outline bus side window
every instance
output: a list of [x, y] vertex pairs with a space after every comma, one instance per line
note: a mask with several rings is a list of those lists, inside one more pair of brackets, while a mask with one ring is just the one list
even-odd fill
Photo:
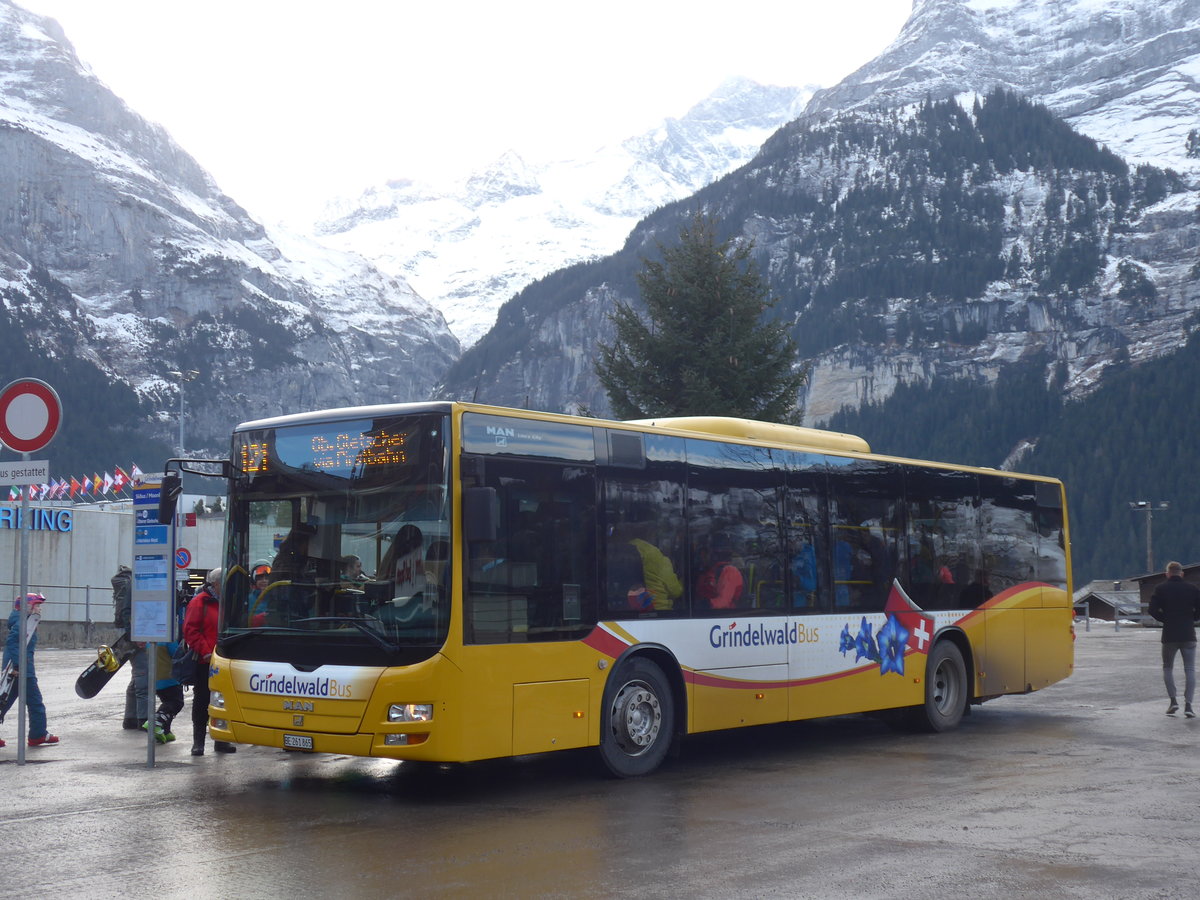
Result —
[[982, 560], [980, 568], [988, 580], [988, 586], [992, 593], [998, 593], [1011, 587], [1037, 580], [1037, 564], [1041, 541], [1037, 526], [1036, 484], [1005, 476], [984, 475], [980, 480], [981, 493], [980, 520], [982, 539]]
[[469, 643], [527, 642], [576, 639], [595, 624], [595, 475], [591, 466], [495, 457], [486, 462], [486, 485], [494, 494], [495, 540], [468, 540], [466, 600], [466, 636]]
[[830, 472], [831, 498], [830, 510], [834, 585], [833, 606], [835, 612], [878, 612], [883, 610], [896, 575], [901, 571], [899, 563], [902, 552], [902, 482], [899, 468], [891, 464], [872, 461], [842, 459]]
[[785, 495], [784, 514], [787, 524], [787, 577], [791, 597], [790, 608], [807, 613], [825, 612], [829, 609], [830, 585], [826, 499], [827, 491], [824, 457], [819, 455], [795, 453], [786, 456], [787, 484]]
[[[681, 438], [646, 435], [644, 468], [611, 466], [605, 473], [603, 523], [604, 529], [603, 556], [605, 568], [603, 578], [606, 595], [602, 604], [610, 616], [648, 616], [681, 615], [687, 612], [688, 579], [686, 530], [684, 517], [685, 445]], [[635, 564], [630, 549], [636, 553], [639, 561]], [[640, 565], [640, 577], [632, 577]]]
[[908, 572], [904, 585], [914, 603], [925, 610], [968, 609], [977, 606], [986, 590], [986, 577], [979, 572], [978, 479], [973, 473], [914, 467], [906, 468]]

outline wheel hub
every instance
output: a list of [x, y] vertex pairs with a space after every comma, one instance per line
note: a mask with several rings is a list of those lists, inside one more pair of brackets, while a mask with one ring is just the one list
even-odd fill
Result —
[[645, 684], [632, 683], [623, 687], [615, 699], [612, 718], [616, 740], [625, 752], [635, 755], [654, 744], [661, 728], [662, 712], [659, 699]]

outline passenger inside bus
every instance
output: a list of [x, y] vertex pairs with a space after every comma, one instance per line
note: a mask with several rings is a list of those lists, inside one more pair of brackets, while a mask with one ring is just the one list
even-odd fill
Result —
[[677, 600], [682, 596], [683, 587], [670, 558], [649, 540], [653, 536], [650, 524], [643, 521], [633, 522], [625, 520], [617, 524], [609, 541], [610, 567], [612, 559], [632, 558], [624, 547], [633, 548], [640, 562], [640, 577], [634, 581], [632, 567], [627, 563], [622, 568], [624, 576], [629, 579], [625, 596], [630, 607], [645, 612], [673, 609]]
[[798, 608], [814, 607], [817, 603], [817, 558], [815, 546], [810, 540], [806, 540], [796, 548], [791, 560], [791, 571], [793, 582], [793, 607]]
[[309, 555], [309, 541], [316, 532], [315, 526], [305, 523], [300, 523], [293, 527], [281, 542], [275, 558], [271, 564], [272, 581], [301, 581], [312, 565]]
[[[396, 581], [395, 597], [406, 596], [401, 589], [405, 582], [411, 581], [417, 571], [424, 571], [421, 564], [423, 549], [423, 535], [419, 528], [407, 522], [399, 527], [382, 559], [376, 576], [380, 581]], [[412, 564], [414, 556], [418, 564], [415, 568]]]
[[339, 561], [341, 571], [340, 576], [340, 581], [346, 583], [359, 584], [372, 581], [372, 577], [364, 573], [361, 558], [354, 554], [348, 554], [341, 557]]
[[730, 609], [744, 605], [743, 597], [745, 582], [738, 563], [745, 564], [735, 557], [731, 540], [722, 533], [712, 537], [707, 553], [702, 554], [701, 573], [696, 585], [696, 593], [701, 602], [713, 609]]
[[267, 605], [263, 596], [269, 584], [271, 571], [271, 567], [264, 559], [254, 563], [251, 570], [252, 588], [248, 596], [249, 620], [251, 626], [259, 627], [267, 623]]
[[425, 556], [425, 575], [427, 587], [437, 591], [438, 600], [445, 600], [448, 583], [449, 553], [449, 543], [444, 540], [436, 540], [431, 542]]

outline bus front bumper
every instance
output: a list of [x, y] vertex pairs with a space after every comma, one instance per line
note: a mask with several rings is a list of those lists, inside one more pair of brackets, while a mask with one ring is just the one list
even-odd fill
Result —
[[385, 734], [358, 733], [354, 734], [337, 734], [261, 727], [219, 718], [218, 711], [214, 710], [208, 730], [215, 740], [255, 745], [304, 752], [324, 753], [403, 760], [423, 760], [432, 758], [428, 731]]

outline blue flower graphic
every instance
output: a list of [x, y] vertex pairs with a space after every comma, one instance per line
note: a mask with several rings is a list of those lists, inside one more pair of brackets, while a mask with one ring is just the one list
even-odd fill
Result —
[[900, 675], [904, 675], [904, 654], [909, 636], [909, 632], [894, 615], [889, 615], [887, 621], [878, 634], [878, 643], [880, 655], [880, 672], [881, 676], [890, 671]]
[[840, 637], [839, 651], [843, 654], [855, 648], [855, 642], [849, 631], [848, 622], [843, 628]]
[[867, 659], [871, 661], [880, 661], [879, 653], [872, 632], [872, 626], [864, 615], [862, 619], [859, 632], [855, 640], [856, 662], [862, 659]]

